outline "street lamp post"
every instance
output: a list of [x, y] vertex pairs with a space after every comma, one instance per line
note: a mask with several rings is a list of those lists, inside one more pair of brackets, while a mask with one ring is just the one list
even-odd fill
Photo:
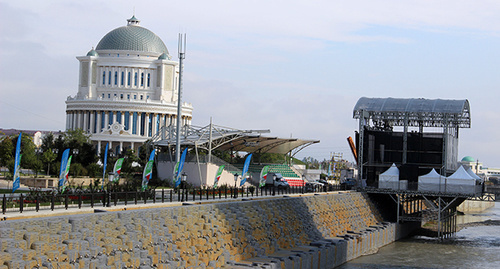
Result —
[[237, 181], [239, 176], [236, 172], [234, 175], [235, 185], [235, 189], [234, 198], [237, 198]]
[[183, 190], [182, 200], [180, 201], [184, 202], [184, 196], [185, 194], [187, 198], [186, 184], [187, 186], [187, 175], [184, 171], [181, 176], [181, 187]]

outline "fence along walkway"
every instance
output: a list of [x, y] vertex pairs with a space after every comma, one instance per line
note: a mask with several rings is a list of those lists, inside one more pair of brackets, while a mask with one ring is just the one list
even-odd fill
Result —
[[190, 202], [206, 200], [214, 200], [233, 199], [245, 197], [260, 197], [280, 195], [307, 193], [316, 193], [334, 191], [346, 190], [345, 186], [335, 185], [328, 186], [300, 187], [292, 186], [288, 188], [258, 188], [252, 187], [207, 189], [201, 188], [179, 189], [169, 189], [123, 192], [104, 191], [100, 192], [88, 192], [57, 194], [37, 193], [36, 195], [14, 194], [4, 194], [2, 198], [2, 214], [7, 214], [11, 212], [16, 212], [50, 210], [76, 208], [80, 209], [85, 208], [122, 206], [141, 204], [183, 202]]

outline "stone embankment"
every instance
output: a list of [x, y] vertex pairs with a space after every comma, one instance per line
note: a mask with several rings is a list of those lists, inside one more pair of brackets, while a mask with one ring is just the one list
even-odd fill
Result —
[[255, 199], [159, 208], [19, 220], [0, 221], [0, 268], [213, 268], [332, 268], [359, 256], [375, 252], [379, 248], [401, 237], [400, 226], [383, 222], [377, 211], [364, 194], [353, 192], [306, 195], [266, 199]]

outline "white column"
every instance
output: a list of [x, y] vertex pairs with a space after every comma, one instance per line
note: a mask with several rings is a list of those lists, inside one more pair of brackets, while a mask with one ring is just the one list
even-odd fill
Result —
[[123, 143], [124, 142], [120, 141], [119, 149], [119, 153], [121, 154], [123, 150]]
[[67, 111], [66, 114], [67, 112], [66, 117], [66, 122], [65, 129], [68, 130], [69, 128], [69, 114]]
[[120, 121], [122, 126], [125, 126], [125, 120], [124, 122], [125, 117], [124, 119], [125, 116], [124, 113], [125, 115], [124, 111], [121, 111], [120, 117]]
[[102, 154], [101, 153], [101, 141], [98, 141], [98, 145], [96, 146], [98, 146], [98, 150], [96, 151], [98, 151], [98, 155]]
[[90, 118], [89, 131], [90, 133], [94, 133], [95, 123], [94, 125], [95, 119], [95, 111], [91, 111], [90, 114]]
[[89, 120], [88, 111], [83, 111], [84, 115], [83, 113], [83, 130], [86, 134], [89, 130], [88, 125], [89, 127], [88, 120]]
[[113, 111], [112, 114], [112, 121], [113, 123], [117, 122], [117, 111]]
[[131, 149], [135, 151], [134, 146], [134, 142], [131, 142]]
[[104, 118], [105, 118], [104, 122], [104, 126], [102, 126], [103, 129], [107, 129], [109, 125], [109, 111], [104, 111]]
[[77, 129], [81, 128], [81, 111], [77, 111], [76, 114], [76, 122], [75, 129]]
[[156, 129], [156, 119], [157, 115], [155, 113], [151, 114], [153, 115], [151, 122], [151, 132], [153, 137], [155, 135], [157, 130]]
[[97, 113], [96, 131], [96, 133], [100, 133], [102, 130], [101, 121], [102, 111], [96, 111]]
[[149, 137], [149, 113], [146, 113], [145, 116], [145, 131], [144, 135], [147, 137]]
[[132, 132], [133, 122], [133, 112], [130, 112], [129, 110], [129, 127], [127, 131], [131, 132], [130, 133]]

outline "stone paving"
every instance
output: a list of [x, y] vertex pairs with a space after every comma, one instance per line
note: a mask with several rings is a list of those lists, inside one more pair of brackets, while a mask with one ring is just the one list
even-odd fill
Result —
[[0, 221], [0, 268], [211, 268], [330, 268], [361, 255], [369, 253], [394, 240], [394, 224], [383, 223], [381, 218], [367, 198], [360, 192], [341, 193], [290, 197], [187, 205], [175, 207], [135, 210], [17, 220]]

